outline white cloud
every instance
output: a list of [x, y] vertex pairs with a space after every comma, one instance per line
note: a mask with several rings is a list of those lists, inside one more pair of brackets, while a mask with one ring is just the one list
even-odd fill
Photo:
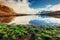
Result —
[[60, 2], [59, 4], [53, 5], [46, 5], [46, 7], [42, 8], [38, 8], [37, 11], [39, 10], [40, 11], [44, 11], [42, 10], [49, 11], [60, 11]]
[[60, 3], [55, 5], [50, 5], [52, 4], [47, 5], [43, 8], [36, 8], [38, 9], [30, 8], [29, 5], [32, 4], [27, 1], [29, 0], [23, 0], [22, 2], [19, 0], [17, 1], [19, 2], [17, 2], [13, 0], [0, 0], [1, 1], [5, 3], [7, 4], [5, 5], [7, 5], [12, 8], [13, 8], [15, 12], [20, 13], [27, 13], [32, 14], [40, 12], [44, 10], [47, 11], [56, 11], [60, 10]]
[[36, 13], [35, 9], [29, 7], [29, 6], [30, 2], [29, 4], [28, 0], [23, 0], [22, 2], [19, 0], [17, 1], [19, 2], [17, 2], [13, 0], [6, 0], [8, 1], [4, 0], [0, 0], [5, 3], [6, 3], [6, 5], [14, 9], [15, 12], [20, 13], [30, 13], [31, 14]]
[[[45, 10], [45, 11], [49, 11], [52, 10], [52, 11], [57, 11], [57, 10], [60, 10], [60, 4], [56, 4], [56, 5], [48, 5], [45, 7], [44, 8], [37, 8], [37, 9], [34, 9], [29, 7], [30, 3], [28, 2], [28, 0], [23, 0], [23, 2], [21, 2], [20, 0], [18, 0], [18, 2], [12, 0], [8, 0], [6, 1], [6, 0], [0, 0], [0, 2], [3, 2], [6, 3], [6, 5], [14, 9], [15, 12], [17, 12], [17, 13], [27, 13], [28, 14], [29, 13], [30, 14], [38, 13], [38, 12]], [[16, 17], [14, 21], [12, 21], [11, 23], [16, 23], [16, 24], [29, 24], [29, 21], [34, 19], [34, 18], [36, 18], [36, 16], [27, 16], [27, 17], [24, 16], [24, 17]], [[51, 18], [51, 19], [49, 18], [48, 19], [45, 18], [44, 20], [48, 22], [50, 21], [51, 22], [52, 21], [52, 22], [57, 22], [60, 23], [60, 19]], [[37, 17], [37, 19], [39, 19], [42, 20], [42, 18], [41, 17], [39, 18]], [[49, 20], [50, 19], [50, 20]]]
[[[28, 0], [23, 0], [22, 2], [19, 0], [18, 1], [18, 2], [11, 0], [6, 0], [8, 1], [4, 0], [0, 0], [2, 2], [3, 2], [8, 6], [14, 9], [15, 12], [20, 13], [22, 13], [33, 14], [38, 12], [34, 9], [29, 7], [29, 6], [30, 2], [29, 4]], [[10, 24], [14, 23], [19, 24], [29, 24], [29, 21], [35, 19], [37, 17], [35, 16], [25, 16], [21, 17], [17, 17], [13, 20], [11, 20], [13, 21], [8, 24]]]
[[55, 11], [60, 11], [60, 2], [59, 4], [53, 5], [52, 6], [50, 9], [50, 10]]
[[53, 5], [50, 4], [45, 6], [44, 8], [39, 8], [35, 9], [38, 13], [40, 10], [40, 12], [45, 10], [46, 11], [60, 11], [60, 2], [59, 4]]

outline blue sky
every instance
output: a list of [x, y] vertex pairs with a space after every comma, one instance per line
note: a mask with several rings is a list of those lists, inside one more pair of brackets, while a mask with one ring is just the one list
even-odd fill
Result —
[[41, 8], [46, 6], [47, 5], [55, 5], [60, 3], [60, 0], [29, 0], [30, 4], [31, 3], [30, 7], [35, 8]]
[[[30, 3], [30, 7], [35, 8], [42, 8], [46, 6], [47, 5], [55, 5], [60, 3], [60, 0], [28, 0], [31, 4]], [[18, 0], [13, 0], [16, 1]], [[19, 0], [21, 1], [23, 0]]]
[[[0, 0], [0, 2], [4, 2], [5, 4], [11, 8], [17, 13], [21, 13], [30, 14], [34, 14], [44, 11], [49, 11], [47, 10], [52, 11], [50, 10], [55, 11], [56, 11], [60, 10], [60, 0]], [[10, 23], [18, 23], [16, 24], [21, 23], [23, 24], [26, 23], [24, 24], [29, 23], [30, 20], [30, 23], [32, 19], [33, 24], [36, 23], [40, 22], [39, 23], [39, 25], [40, 25], [42, 21], [42, 24], [48, 23], [46, 24], [50, 23], [49, 24], [51, 23], [52, 25], [54, 21], [54, 23], [57, 22], [55, 23], [60, 23], [60, 19], [54, 18], [43, 18], [40, 16], [38, 17], [32, 16], [28, 17], [21, 17], [15, 18], [15, 20]], [[29, 3], [30, 3], [30, 4], [29, 5]], [[37, 20], [34, 20], [35, 19]], [[37, 23], [37, 25], [38, 25], [38, 24]]]
[[[16, 12], [21, 13], [19, 12], [26, 13], [38, 13], [42, 11], [56, 11], [60, 10], [60, 0], [0, 0], [6, 3], [9, 7], [13, 8]], [[30, 4], [29, 5], [29, 3], [30, 3]]]
[[[33, 8], [38, 10], [39, 9], [41, 11], [41, 10], [60, 10], [60, 0], [25, 0], [25, 1], [28, 1], [28, 3], [27, 4], [30, 3], [28, 6], [29, 6], [30, 8]], [[21, 2], [24, 1], [24, 0], [13, 0], [16, 1], [18, 3], [18, 1], [21, 1]], [[25, 4], [24, 4], [25, 5]], [[59, 6], [59, 7], [58, 6]], [[39, 8], [40, 8], [40, 9]], [[56, 9], [55, 8], [56, 8]]]

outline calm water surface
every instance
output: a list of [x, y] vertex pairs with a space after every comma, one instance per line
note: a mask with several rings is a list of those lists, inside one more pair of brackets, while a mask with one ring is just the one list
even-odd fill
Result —
[[59, 25], [60, 23], [60, 18], [56, 18], [47, 16], [21, 16], [23, 17], [18, 17], [14, 18], [14, 20], [8, 24], [16, 23], [14, 24], [25, 24], [23, 25], [29, 24], [38, 26], [43, 25], [48, 25], [52, 26], [55, 25]]

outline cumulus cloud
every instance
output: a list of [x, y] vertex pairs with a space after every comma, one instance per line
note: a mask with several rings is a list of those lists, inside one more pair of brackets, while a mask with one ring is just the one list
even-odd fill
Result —
[[59, 4], [53, 5], [49, 4], [51, 5], [47, 5], [43, 8], [38, 8], [35, 10], [39, 12], [40, 10], [40, 12], [45, 10], [46, 11], [60, 11], [60, 2]]
[[[56, 11], [60, 10], [60, 4], [53, 5], [49, 4], [51, 5], [47, 5], [43, 8], [36, 8], [38, 9], [30, 8], [29, 5], [32, 4], [27, 1], [29, 0], [24, 0], [22, 1], [18, 0], [17, 2], [13, 0], [0, 0], [0, 2], [3, 2], [8, 6], [12, 8], [13, 8], [16, 13], [22, 13], [33, 14], [43, 11], [43, 10], [48, 11]], [[12, 23], [21, 24], [29, 24], [29, 21], [35, 19], [35, 18], [41, 20], [45, 19], [43, 20], [47, 22], [49, 22], [47, 23], [52, 22], [56, 22], [60, 23], [60, 19], [50, 18], [52, 19], [48, 18], [43, 18], [39, 17], [39, 18], [35, 16], [25, 16], [23, 17], [16, 17], [14, 21], [10, 22]], [[50, 19], [50, 20], [49, 21], [49, 19]]]
[[0, 0], [2, 2], [6, 3], [6, 5], [14, 9], [15, 12], [19, 13], [23, 13], [32, 14], [40, 12], [44, 10], [47, 11], [56, 11], [60, 10], [60, 3], [55, 5], [50, 5], [52, 4], [47, 5], [43, 8], [36, 8], [38, 9], [30, 8], [29, 5], [32, 4], [27, 1], [29, 0], [21, 0], [23, 1], [19, 0], [17, 2], [13, 0]]
[[50, 9], [50, 10], [55, 11], [60, 11], [60, 2], [59, 4], [53, 5], [52, 6]]
[[47, 5], [43, 8], [39, 8], [35, 9], [38, 13], [39, 12], [46, 10], [44, 11], [52, 11], [49, 9], [53, 6], [51, 5]]
[[[13, 0], [0, 0], [0, 2], [3, 2], [8, 6], [14, 9], [15, 12], [19, 13], [32, 14], [36, 13], [38, 12], [34, 9], [29, 7], [30, 3], [29, 4], [28, 0], [24, 0], [22, 1], [18, 0], [17, 2]], [[37, 17], [35, 16], [24, 16], [22, 17], [17, 17], [11, 22], [9, 24], [15, 23], [18, 24], [29, 24], [29, 21], [35, 19]]]
[[37, 13], [37, 11], [35, 11], [35, 9], [29, 7], [30, 3], [29, 4], [28, 0], [21, 0], [23, 1], [18, 0], [17, 2], [13, 0], [0, 0], [2, 2], [6, 3], [6, 5], [14, 9], [15, 12], [20, 13], [31, 13], [29, 14]]

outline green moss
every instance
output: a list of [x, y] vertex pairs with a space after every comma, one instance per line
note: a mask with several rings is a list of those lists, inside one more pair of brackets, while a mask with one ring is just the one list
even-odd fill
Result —
[[[19, 26], [18, 25], [11, 25], [11, 26], [9, 26], [5, 24], [0, 24], [0, 37], [2, 37], [3, 39], [6, 39], [6, 38], [11, 38], [12, 40], [16, 40], [18, 36], [21, 39], [21, 38], [24, 39], [24, 38], [27, 38], [28, 39], [28, 35], [30, 38], [31, 34], [34, 34], [35, 35], [35, 40], [42, 40], [43, 39], [43, 37], [47, 37], [47, 38], [60, 38], [60, 28], [57, 27], [49, 27], [48, 25], [47, 27], [40, 27], [40, 28], [36, 28], [32, 26], [28, 26], [27, 28], [26, 26], [23, 25], [19, 25]], [[2, 34], [4, 34], [2, 35]], [[30, 35], [30, 36], [29, 35]]]

